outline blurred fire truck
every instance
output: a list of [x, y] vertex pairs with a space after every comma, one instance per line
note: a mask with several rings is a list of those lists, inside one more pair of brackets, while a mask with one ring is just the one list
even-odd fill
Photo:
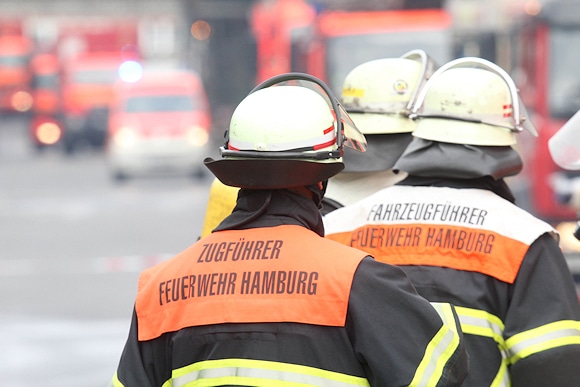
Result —
[[59, 87], [59, 79], [60, 65], [58, 57], [54, 54], [50, 53], [41, 52], [35, 54], [30, 62], [30, 70], [32, 78], [31, 83], [31, 91], [33, 103], [31, 111], [30, 124], [30, 133], [33, 144], [36, 149], [40, 150], [48, 146], [55, 145], [61, 140], [63, 132], [62, 123]]
[[573, 185], [571, 178], [575, 173], [563, 171], [554, 164], [548, 152], [547, 141], [570, 117], [580, 109], [580, 60], [577, 49], [580, 45], [580, 0], [554, 0], [541, 6], [537, 1], [535, 8], [528, 8], [526, 16], [514, 25], [513, 44], [515, 56], [513, 60], [515, 68], [513, 73], [521, 95], [539, 132], [538, 137], [529, 140], [521, 151], [525, 160], [524, 177], [526, 183], [530, 210], [538, 216], [552, 223], [556, 224], [562, 221], [576, 219], [575, 211], [568, 203]]
[[[80, 147], [89, 145], [94, 148], [102, 148], [105, 142], [109, 103], [112, 96], [113, 85], [118, 77], [120, 67], [124, 61], [139, 59], [138, 29], [136, 21], [123, 19], [105, 19], [99, 18], [92, 20], [69, 20], [59, 24], [57, 37], [52, 52], [59, 60], [59, 77], [58, 90], [60, 101], [60, 111], [51, 117], [54, 122], [59, 122], [63, 130], [61, 142], [65, 154], [71, 154]], [[36, 121], [32, 120], [33, 124], [51, 118], [44, 114], [39, 114]]]
[[25, 35], [21, 20], [4, 19], [0, 19], [0, 111], [12, 113], [25, 113], [32, 107], [32, 98], [30, 94], [30, 73], [28, 70], [28, 63], [33, 50], [33, 42]]
[[351, 69], [366, 61], [387, 57], [398, 57], [411, 50], [422, 49], [440, 63], [453, 59], [455, 40], [452, 15], [442, 6], [442, 1], [420, 1], [423, 8], [411, 7], [412, 1], [405, 2], [398, 8], [393, 8], [391, 2], [386, 1], [379, 8], [374, 1], [371, 5], [361, 2], [339, 2], [333, 7], [331, 2], [327, 2], [325, 7], [319, 8], [304, 0], [268, 0], [257, 2], [253, 9], [252, 24], [257, 46], [257, 83], [280, 72], [295, 71], [306, 72], [325, 80], [335, 92], [340, 94], [343, 80]]

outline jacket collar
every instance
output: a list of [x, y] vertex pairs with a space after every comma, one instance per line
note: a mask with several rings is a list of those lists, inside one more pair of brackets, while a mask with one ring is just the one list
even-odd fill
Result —
[[232, 214], [223, 220], [214, 231], [247, 229], [252, 228], [270, 227], [282, 225], [299, 225], [311, 230], [324, 237], [324, 230], [321, 213], [313, 200], [285, 189], [269, 190], [263, 190], [241, 189], [238, 195], [238, 199]]

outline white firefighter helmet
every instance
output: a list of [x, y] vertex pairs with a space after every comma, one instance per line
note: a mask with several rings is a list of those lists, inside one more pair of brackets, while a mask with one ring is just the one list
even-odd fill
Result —
[[555, 163], [562, 168], [570, 170], [580, 170], [580, 110], [571, 118], [548, 140], [548, 145], [551, 156]]
[[418, 120], [417, 127], [413, 133], [415, 137], [441, 142], [487, 146], [510, 146], [516, 144], [515, 134], [525, 129], [537, 136], [536, 130], [531, 122], [519, 97], [516, 86], [508, 74], [500, 66], [481, 58], [466, 57], [454, 60], [440, 67], [429, 80], [421, 91], [410, 116]]
[[276, 189], [311, 185], [325, 180], [341, 171], [345, 167], [342, 162], [343, 146], [352, 146], [364, 152], [366, 140], [339, 104], [326, 84], [316, 78], [306, 74], [296, 73], [289, 73], [274, 77], [258, 86], [238, 105], [233, 114], [226, 137], [226, 144], [220, 148], [222, 159], [218, 160], [206, 159], [204, 163], [220, 181], [227, 185], [244, 188], [259, 189]]
[[405, 133], [412, 132], [415, 128], [416, 123], [409, 119], [409, 114], [420, 89], [437, 67], [437, 63], [422, 50], [413, 50], [397, 58], [388, 58], [373, 60], [364, 63], [354, 68], [346, 77], [343, 86], [341, 100], [344, 107], [363, 134], [376, 134]]

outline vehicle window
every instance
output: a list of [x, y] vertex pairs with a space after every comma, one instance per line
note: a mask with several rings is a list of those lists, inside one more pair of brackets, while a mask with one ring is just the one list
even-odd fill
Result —
[[124, 110], [126, 112], [132, 113], [145, 112], [167, 112], [192, 111], [198, 108], [199, 104], [195, 102], [191, 96], [185, 95], [163, 95], [161, 96], [139, 96], [128, 98], [125, 103]]
[[86, 70], [76, 71], [73, 75], [73, 79], [75, 83], [84, 84], [111, 84], [115, 82], [118, 76], [117, 69], [100, 69], [98, 70]]
[[59, 77], [55, 74], [44, 74], [40, 75], [34, 75], [32, 82], [34, 88], [51, 89], [57, 89], [59, 84]]
[[19, 67], [24, 66], [26, 65], [28, 61], [28, 57], [23, 55], [19, 56], [1, 55], [1, 52], [0, 55], [0, 64], [1, 66], [12, 67]]

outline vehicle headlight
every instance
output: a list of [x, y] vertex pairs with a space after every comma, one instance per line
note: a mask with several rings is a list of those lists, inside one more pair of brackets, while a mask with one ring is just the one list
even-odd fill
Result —
[[51, 145], [55, 144], [60, 140], [62, 133], [61, 129], [56, 123], [52, 122], [44, 122], [38, 126], [36, 133], [37, 138], [40, 143], [47, 145]]
[[123, 147], [126, 148], [134, 146], [136, 144], [138, 136], [136, 132], [133, 128], [127, 127], [122, 127], [116, 131], [113, 137], [114, 144], [119, 147]]
[[195, 125], [188, 128], [186, 135], [186, 139], [188, 143], [194, 146], [199, 147], [203, 147], [208, 143], [209, 139], [209, 134], [204, 128], [200, 126]]
[[33, 103], [33, 99], [31, 95], [26, 91], [18, 91], [12, 95], [11, 100], [11, 104], [13, 108], [17, 111], [21, 112], [25, 112], [29, 111], [32, 107]]

